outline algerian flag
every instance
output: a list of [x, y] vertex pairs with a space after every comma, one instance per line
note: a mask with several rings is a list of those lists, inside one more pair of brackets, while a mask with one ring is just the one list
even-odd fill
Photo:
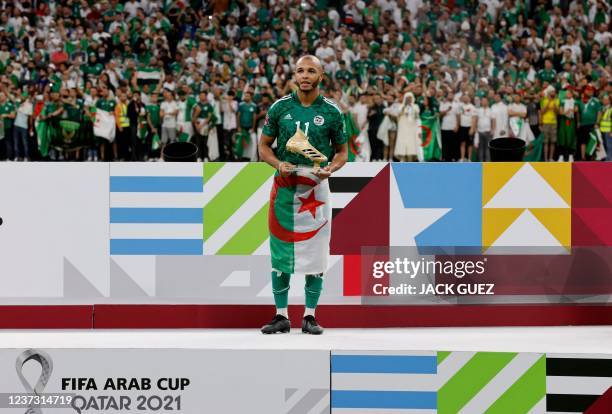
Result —
[[190, 141], [191, 138], [193, 134], [193, 125], [189, 122], [177, 121], [177, 125], [178, 139], [181, 142], [185, 142]]
[[141, 85], [151, 83], [157, 84], [162, 76], [161, 70], [158, 68], [149, 67], [145, 67], [140, 69], [136, 72], [137, 80], [138, 84]]
[[535, 137], [528, 123], [521, 118], [515, 117], [511, 117], [509, 120], [509, 125], [514, 137], [521, 139], [527, 143], [532, 142], [535, 138]]
[[161, 144], [161, 140], [159, 134], [154, 134], [152, 138], [152, 147], [151, 145], [152, 150], [156, 150], [160, 148]]
[[270, 196], [269, 215], [270, 245], [273, 269], [287, 273], [319, 274], [325, 272], [328, 266], [330, 235], [331, 237], [331, 210], [328, 180], [321, 180], [306, 170], [301, 170], [296, 173], [284, 178], [276, 175]]
[[145, 122], [144, 117], [139, 117], [138, 132], [138, 136], [140, 140], [144, 142], [146, 139], [148, 132], [148, 125], [146, 121]]
[[595, 129], [593, 129], [589, 136], [589, 139], [587, 143], [586, 150], [586, 154], [589, 156], [593, 156], [597, 148], [598, 143], [601, 141], [601, 136], [599, 130]]
[[523, 161], [528, 162], [536, 162], [541, 161], [543, 146], [543, 134], [541, 133], [538, 138], [527, 144], [526, 147], [523, 159]]
[[418, 155], [419, 161], [441, 160], [441, 132], [438, 118], [435, 116], [421, 116], [421, 126], [422, 132], [421, 141], [422, 139], [421, 145], [418, 149]]
[[242, 158], [246, 147], [249, 145], [250, 139], [250, 135], [248, 131], [244, 130], [237, 133], [235, 137], [236, 141], [234, 147], [234, 153], [237, 158]]
[[46, 121], [40, 120], [36, 120], [35, 125], [37, 136], [38, 146], [40, 154], [43, 158], [47, 156], [49, 149], [51, 141], [51, 129]]
[[94, 135], [107, 139], [109, 142], [113, 142], [115, 138], [116, 132], [116, 126], [114, 114], [104, 110], [97, 108], [95, 114], [94, 131]]

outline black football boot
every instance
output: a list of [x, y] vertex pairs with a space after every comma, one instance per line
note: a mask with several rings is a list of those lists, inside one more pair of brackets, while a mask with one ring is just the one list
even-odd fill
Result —
[[311, 315], [308, 315], [303, 318], [302, 325], [302, 332], [314, 335], [319, 335], [323, 333], [324, 329], [319, 325], [318, 324], [315, 318]]
[[285, 317], [281, 315], [277, 314], [270, 323], [266, 325], [261, 328], [261, 332], [264, 334], [285, 333], [290, 333], [290, 321]]

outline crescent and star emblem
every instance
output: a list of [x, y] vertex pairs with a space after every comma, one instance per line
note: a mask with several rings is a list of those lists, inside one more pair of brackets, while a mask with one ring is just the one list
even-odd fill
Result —
[[[318, 183], [310, 178], [294, 175], [285, 178], [278, 176], [274, 178], [274, 185], [270, 197], [270, 203], [269, 226], [271, 234], [282, 241], [290, 243], [304, 241], [312, 238], [327, 224], [328, 220], [314, 230], [303, 232], [299, 232], [291, 231], [282, 226], [276, 215], [275, 208], [275, 201], [277, 196], [278, 188], [296, 187], [298, 184], [315, 187]], [[315, 219], [316, 209], [325, 203], [315, 198], [314, 187], [307, 197], [298, 197], [302, 204], [298, 210], [298, 214], [309, 211]]]

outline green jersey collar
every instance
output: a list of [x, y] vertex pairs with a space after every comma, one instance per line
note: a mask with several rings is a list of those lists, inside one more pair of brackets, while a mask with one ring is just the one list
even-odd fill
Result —
[[320, 93], [310, 106], [307, 107], [302, 105], [301, 101], [300, 101], [296, 91], [293, 91], [291, 95], [293, 100], [298, 104], [303, 107], [306, 108], [314, 106], [320, 104], [323, 100], [323, 98], [321, 94]]

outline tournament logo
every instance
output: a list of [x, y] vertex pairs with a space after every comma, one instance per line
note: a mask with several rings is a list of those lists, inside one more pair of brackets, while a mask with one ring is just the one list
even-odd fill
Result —
[[[51, 358], [45, 351], [34, 349], [28, 349], [19, 355], [16, 361], [16, 368], [17, 374], [25, 389], [28, 394], [41, 395], [50, 379], [53, 368], [53, 363]], [[34, 361], [40, 364], [41, 372], [38, 380], [35, 385], [30, 384], [23, 373], [23, 366], [30, 361]], [[42, 409], [31, 405], [26, 412], [28, 414], [42, 414]]]
[[321, 116], [318, 115], [314, 117], [314, 124], [318, 126], [322, 126], [324, 123], [324, 118]]

